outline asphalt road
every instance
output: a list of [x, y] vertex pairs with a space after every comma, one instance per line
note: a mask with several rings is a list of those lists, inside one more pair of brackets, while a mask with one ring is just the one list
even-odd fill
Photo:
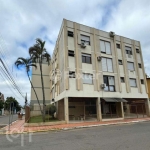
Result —
[[150, 150], [150, 122], [147, 122], [143, 123], [129, 124], [123, 125], [105, 126], [88, 128], [65, 131], [64, 131], [41, 133], [37, 133], [30, 136], [26, 134], [18, 135], [8, 135], [7, 137], [3, 135], [0, 135], [0, 150], [21, 150], [19, 149], [28, 150], [81, 150]]
[[[0, 125], [3, 124], [8, 124], [9, 122], [9, 115], [5, 116], [0, 116]], [[12, 119], [12, 116], [10, 118], [12, 122], [17, 120], [18, 117], [15, 113], [15, 116], [14, 114]]]

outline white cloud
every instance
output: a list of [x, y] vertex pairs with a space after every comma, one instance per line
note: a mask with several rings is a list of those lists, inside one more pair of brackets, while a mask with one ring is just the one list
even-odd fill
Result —
[[[17, 58], [21, 56], [28, 57], [28, 48], [34, 44], [37, 37], [39, 37], [46, 40], [46, 48], [51, 55], [56, 41], [56, 40], [63, 18], [84, 24], [90, 26], [108, 31], [112, 30], [116, 32], [116, 34], [122, 35], [131, 38], [136, 39], [141, 41], [146, 70], [150, 74], [149, 68], [150, 69], [148, 58], [150, 55], [149, 49], [150, 47], [149, 41], [150, 37], [149, 32], [150, 34], [150, 15], [148, 11], [150, 10], [150, 0], [132, 0], [94, 0], [81, 0], [83, 1], [77, 0], [57, 0], [53, 1], [33, 0], [32, 1], [28, 0], [24, 1], [16, 0], [10, 1], [12, 0], [0, 0], [0, 16], [1, 20], [0, 27], [1, 30], [0, 35], [2, 35], [8, 50], [6, 50], [8, 56], [7, 59], [11, 68]], [[18, 83], [20, 87], [23, 87], [23, 92], [26, 93], [26, 92], [30, 93], [30, 86], [25, 73], [15, 70], [17, 74]], [[11, 96], [7, 89], [7, 86], [0, 83], [0, 89], [6, 89], [1, 91], [7, 96]], [[19, 100], [22, 105], [23, 101]]]

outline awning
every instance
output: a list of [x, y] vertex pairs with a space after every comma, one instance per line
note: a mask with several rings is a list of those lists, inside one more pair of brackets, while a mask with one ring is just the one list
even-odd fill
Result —
[[107, 102], [128, 102], [124, 99], [120, 98], [101, 98], [103, 99]]

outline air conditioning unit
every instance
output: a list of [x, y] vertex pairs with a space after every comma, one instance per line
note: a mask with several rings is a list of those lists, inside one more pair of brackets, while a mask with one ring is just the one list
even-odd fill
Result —
[[103, 90], [106, 86], [106, 84], [104, 82], [102, 85], [101, 83], [101, 87]]
[[128, 54], [128, 58], [131, 58], [131, 56], [132, 55]]
[[99, 61], [101, 61], [102, 57], [101, 59], [101, 56], [98, 56], [97, 59]]
[[85, 48], [86, 46], [85, 42], [81, 42], [81, 48]]
[[109, 37], [114, 37], [115, 35], [115, 33], [111, 31], [110, 31], [109, 35], [111, 36]]

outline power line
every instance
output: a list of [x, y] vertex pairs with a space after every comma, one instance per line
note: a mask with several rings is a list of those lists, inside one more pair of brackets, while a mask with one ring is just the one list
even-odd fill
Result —
[[10, 85], [6, 79], [5, 80], [5, 76], [1, 71], [0, 74], [3, 79], [6, 83], [8, 87], [17, 98], [19, 99], [15, 92], [12, 90]]
[[[23, 94], [21, 92], [18, 86], [16, 84], [15, 82], [11, 75], [7, 69], [3, 61], [1, 60], [1, 57], [0, 60], [5, 70], [5, 71], [2, 69], [2, 66], [1, 69], [2, 69], [2, 71], [4, 71], [5, 74], [12, 83], [16, 89], [21, 95], [24, 98]], [[5, 72], [5, 71], [7, 71]], [[6, 73], [6, 72], [8, 72]]]
[[0, 46], [1, 50], [0, 53], [1, 53], [3, 57], [3, 61], [6, 65], [7, 69], [8, 67], [9, 72], [11, 72], [11, 74], [14, 80], [18, 85], [19, 89], [23, 90], [22, 89], [22, 87], [21, 89], [18, 83], [18, 80], [16, 78], [13, 74], [13, 71], [10, 71], [14, 68], [10, 68], [9, 64], [10, 66], [10, 63], [8, 63], [9, 61], [8, 62], [6, 57], [7, 55], [10, 59], [11, 57], [11, 55], [10, 55], [7, 47], [4, 40], [3, 39], [1, 35], [0, 34], [0, 39], [1, 45]]

